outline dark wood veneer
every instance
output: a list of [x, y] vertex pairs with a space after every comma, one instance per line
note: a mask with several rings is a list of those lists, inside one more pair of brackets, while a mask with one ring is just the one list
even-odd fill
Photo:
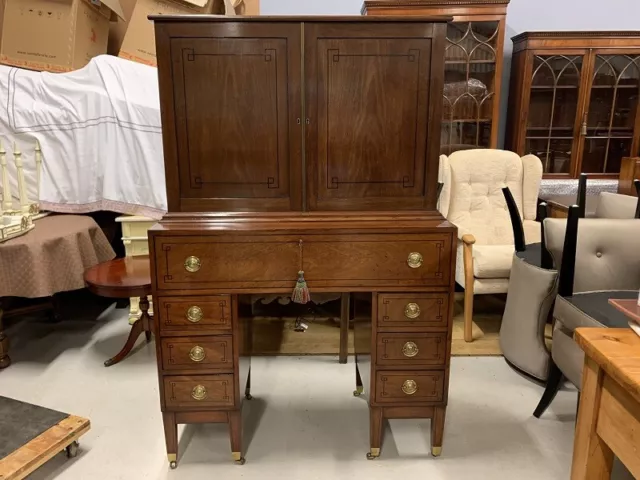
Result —
[[[251, 399], [252, 320], [238, 315], [238, 294], [278, 293], [290, 296], [301, 268], [312, 295], [317, 292], [368, 292], [372, 295], [372, 317], [354, 317], [357, 395], [366, 388], [370, 408], [371, 458], [380, 455], [384, 418], [432, 418], [432, 454], [440, 454], [448, 387], [455, 255], [458, 231], [436, 211], [437, 183], [446, 17], [271, 17], [155, 16], [168, 213], [149, 233], [152, 285], [156, 309], [158, 373], [167, 451], [172, 468], [177, 467], [177, 423], [228, 422], [233, 458], [242, 464], [242, 402]], [[421, 314], [409, 319], [403, 314], [407, 303], [418, 304]], [[406, 379], [417, 383], [414, 394], [401, 391]]]

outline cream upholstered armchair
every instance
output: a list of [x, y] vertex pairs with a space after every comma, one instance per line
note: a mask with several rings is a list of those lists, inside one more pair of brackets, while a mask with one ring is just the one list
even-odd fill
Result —
[[542, 164], [538, 157], [531, 155], [523, 157], [509, 151], [486, 149], [477, 149], [455, 152], [448, 157], [440, 156], [439, 180], [442, 186], [438, 204], [439, 212], [458, 227], [458, 242], [456, 272], [456, 281], [465, 288], [464, 307], [464, 337], [466, 342], [472, 342], [473, 295], [480, 294], [507, 293], [514, 250], [513, 230], [506, 204], [501, 188], [507, 186], [512, 193], [523, 221], [526, 243], [540, 242], [541, 231], [539, 223], [535, 221], [539, 188], [542, 176]]

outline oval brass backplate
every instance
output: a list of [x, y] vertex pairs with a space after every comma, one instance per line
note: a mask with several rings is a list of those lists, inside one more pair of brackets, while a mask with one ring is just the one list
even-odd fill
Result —
[[203, 316], [203, 312], [201, 308], [197, 306], [191, 306], [187, 311], [186, 315], [188, 320], [189, 321], [193, 323], [197, 323], [201, 320]]
[[411, 268], [419, 268], [423, 263], [423, 258], [421, 254], [417, 252], [412, 252], [408, 255], [407, 262], [408, 266]]
[[419, 305], [416, 303], [411, 302], [413, 303], [408, 303], [405, 307], [404, 313], [406, 317], [410, 319], [414, 319], [420, 316], [421, 311]]
[[419, 352], [419, 350], [417, 346], [414, 342], [406, 342], [403, 347], [402, 350], [403, 354], [407, 357], [412, 358], [410, 357], [415, 357]]
[[200, 346], [194, 346], [190, 351], [189, 356], [192, 361], [196, 362], [200, 362], [204, 360], [206, 356], [206, 353], [204, 349]]
[[409, 380], [405, 380], [402, 386], [402, 390], [405, 394], [410, 395], [412, 395], [416, 393], [418, 389], [417, 383], [413, 380], [407, 379]]
[[193, 388], [191, 396], [198, 401], [204, 400], [207, 396], [207, 391], [204, 385], [198, 385]]
[[190, 256], [185, 259], [184, 266], [187, 271], [191, 273], [197, 272], [201, 267], [201, 262], [199, 258], [194, 256]]

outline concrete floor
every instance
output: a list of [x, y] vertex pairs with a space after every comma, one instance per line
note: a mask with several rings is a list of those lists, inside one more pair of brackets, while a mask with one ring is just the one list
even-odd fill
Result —
[[20, 321], [11, 327], [13, 365], [0, 373], [0, 394], [90, 418], [93, 429], [82, 438], [79, 457], [68, 461], [62, 453], [33, 474], [31, 479], [132, 479], [261, 479], [297, 480], [422, 478], [437, 479], [545, 480], [569, 478], [576, 406], [576, 391], [568, 388], [561, 392], [540, 421], [531, 416], [544, 388], [518, 375], [499, 357], [453, 357], [443, 456], [436, 459], [429, 456], [429, 421], [394, 420], [388, 423], [381, 458], [368, 462], [368, 414], [365, 399], [353, 397], [354, 365], [339, 365], [334, 357], [262, 357], [252, 360], [252, 401], [244, 416], [246, 464], [238, 467], [231, 460], [226, 425], [185, 426], [180, 429], [179, 468], [173, 472], [167, 465], [159, 404], [154, 345], [141, 341], [131, 357], [107, 370], [102, 362], [120, 349], [129, 330], [125, 310], [115, 310], [112, 305], [97, 320], [90, 310], [72, 320], [52, 325], [43, 320]]

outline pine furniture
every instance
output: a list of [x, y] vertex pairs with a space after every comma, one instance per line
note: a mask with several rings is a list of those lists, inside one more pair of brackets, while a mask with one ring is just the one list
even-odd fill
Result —
[[228, 422], [233, 459], [244, 464], [241, 408], [250, 395], [251, 319], [239, 310], [239, 296], [257, 293], [292, 294], [298, 277], [304, 278], [310, 292], [371, 292], [372, 315], [355, 326], [357, 396], [364, 390], [370, 407], [370, 459], [380, 455], [384, 418], [432, 418], [432, 454], [441, 454], [448, 388], [451, 339], [456, 229], [436, 211], [436, 198], [443, 67], [447, 18], [157, 16], [155, 20], [168, 203], [168, 215], [149, 231], [152, 289], [156, 302], [158, 375], [168, 457], [173, 469], [178, 462], [178, 423]]
[[614, 456], [618, 458], [635, 478], [640, 478], [640, 457], [637, 434], [640, 428], [640, 337], [630, 329], [578, 328], [575, 333], [576, 342], [585, 353], [584, 367], [582, 377], [582, 390], [575, 435], [571, 476], [572, 480], [611, 478]]
[[607, 32], [526, 32], [512, 38], [514, 43], [505, 148], [523, 155], [531, 153], [540, 157], [544, 166], [545, 178], [578, 178], [580, 173], [588, 173], [591, 178], [617, 178], [620, 172], [622, 157], [637, 156], [640, 145], [640, 113], [638, 107], [640, 88], [640, 32], [619, 31]]
[[445, 52], [445, 78], [441, 130], [441, 153], [448, 155], [455, 151], [476, 148], [498, 148], [500, 102], [502, 90], [503, 53], [508, 0], [365, 0], [362, 9], [362, 15], [418, 15], [450, 15], [454, 20], [448, 24]]

